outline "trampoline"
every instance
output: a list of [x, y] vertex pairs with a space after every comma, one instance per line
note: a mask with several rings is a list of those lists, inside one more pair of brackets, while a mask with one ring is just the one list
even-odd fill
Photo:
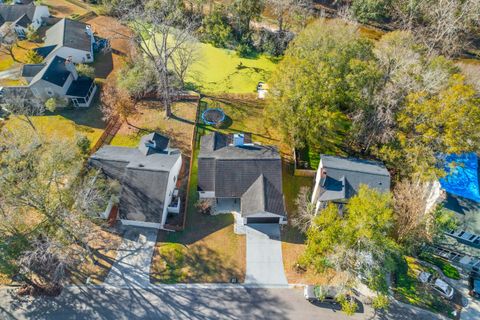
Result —
[[216, 126], [222, 123], [225, 119], [225, 114], [222, 109], [216, 108], [212, 108], [205, 110], [202, 114], [202, 119], [204, 123], [210, 125], [214, 125]]
[[444, 169], [446, 173], [446, 176], [440, 180], [442, 188], [449, 193], [455, 195], [472, 200], [476, 202], [480, 202], [479, 180], [478, 169], [478, 156], [474, 153], [468, 153], [459, 155], [452, 154], [445, 157], [445, 162]]

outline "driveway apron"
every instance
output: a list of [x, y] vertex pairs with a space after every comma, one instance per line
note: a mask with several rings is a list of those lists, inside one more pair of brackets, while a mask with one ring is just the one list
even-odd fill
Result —
[[277, 224], [249, 224], [246, 228], [247, 253], [246, 262], [247, 265], [245, 283], [250, 284], [281, 286], [288, 284], [284, 271], [280, 235], [280, 226]]
[[124, 226], [124, 233], [122, 242], [117, 252], [117, 257], [104, 283], [108, 285], [122, 287], [128, 286], [137, 287], [145, 287], [149, 285], [150, 281], [149, 277], [151, 261], [156, 240], [158, 230], [154, 229]]

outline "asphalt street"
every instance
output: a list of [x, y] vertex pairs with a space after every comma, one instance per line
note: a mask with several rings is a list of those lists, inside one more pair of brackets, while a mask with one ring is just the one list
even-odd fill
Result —
[[59, 297], [18, 298], [12, 290], [0, 289], [0, 319], [130, 319], [252, 319], [323, 319], [327, 320], [344, 319], [396, 319], [400, 320], [429, 319], [436, 319], [430, 314], [424, 314], [412, 309], [394, 306], [389, 315], [379, 316], [374, 314], [370, 306], [363, 306], [352, 318], [345, 315], [340, 311], [327, 305], [315, 305], [308, 302], [303, 298], [301, 289], [224, 288], [197, 288], [173, 286], [153, 286], [145, 288], [122, 288], [88, 287], [67, 287]]

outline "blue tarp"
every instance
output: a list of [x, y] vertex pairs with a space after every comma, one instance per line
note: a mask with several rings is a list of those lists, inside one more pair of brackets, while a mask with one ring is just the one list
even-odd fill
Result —
[[466, 198], [480, 203], [480, 200], [478, 166], [478, 156], [474, 153], [467, 153], [459, 155], [453, 154], [446, 156], [444, 168], [447, 174], [444, 178], [440, 179], [441, 186], [448, 193]]

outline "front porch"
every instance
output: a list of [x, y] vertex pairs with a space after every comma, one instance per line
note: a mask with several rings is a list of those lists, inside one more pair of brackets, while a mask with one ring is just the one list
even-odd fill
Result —
[[240, 213], [241, 207], [240, 202], [241, 204], [241, 200], [238, 198], [217, 198], [216, 200], [215, 198], [214, 209], [214, 214], [236, 213]]

